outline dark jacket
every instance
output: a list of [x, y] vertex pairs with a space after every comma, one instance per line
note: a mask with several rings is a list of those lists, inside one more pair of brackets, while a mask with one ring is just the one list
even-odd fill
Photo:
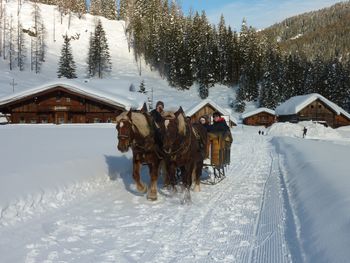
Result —
[[204, 124], [200, 123], [206, 130], [208, 132], [209, 132], [211, 125], [210, 125], [207, 123]]
[[150, 113], [153, 118], [154, 121], [158, 124], [162, 122], [163, 118], [159, 112], [155, 109], [153, 109]]
[[213, 121], [215, 122], [207, 128], [208, 132], [217, 133], [215, 132], [220, 132], [224, 133], [228, 131], [229, 133], [230, 129], [226, 122], [224, 118], [220, 118], [217, 122]]

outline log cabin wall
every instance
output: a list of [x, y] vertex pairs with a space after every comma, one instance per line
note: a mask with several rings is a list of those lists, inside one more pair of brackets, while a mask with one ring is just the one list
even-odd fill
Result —
[[248, 117], [243, 120], [243, 122], [245, 125], [258, 126], [263, 126], [267, 127], [275, 123], [276, 119], [275, 115], [270, 114], [266, 112], [261, 112], [254, 115]]
[[335, 127], [338, 128], [336, 127], [346, 126], [350, 125], [350, 119], [345, 116], [341, 114], [342, 115], [336, 115], [335, 118]]
[[55, 88], [57, 89], [36, 94], [31, 97], [19, 100], [8, 106], [6, 112], [11, 114], [11, 123], [17, 123], [85, 123], [108, 122], [112, 122], [124, 109], [101, 102], [85, 96], [81, 96], [60, 88]]
[[201, 116], [207, 115], [210, 122], [210, 118], [212, 115], [212, 114], [217, 110], [208, 104], [201, 108], [194, 114], [191, 117], [191, 122], [194, 123], [198, 123]]
[[309, 104], [304, 108], [300, 111], [298, 113], [298, 120], [301, 121], [305, 121], [309, 120], [316, 121], [323, 121], [327, 122], [328, 126], [335, 127], [335, 119], [336, 113], [328, 106], [323, 102], [320, 100], [315, 100], [315, 101]]

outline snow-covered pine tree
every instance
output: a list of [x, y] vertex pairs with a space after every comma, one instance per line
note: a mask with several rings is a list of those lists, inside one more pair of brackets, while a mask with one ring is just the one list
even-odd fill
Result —
[[139, 87], [139, 91], [137, 92], [145, 94], [146, 93], [146, 89], [145, 82], [146, 81], [142, 80]]
[[235, 110], [236, 112], [243, 113], [245, 110], [245, 105], [246, 107], [245, 101], [245, 97], [244, 90], [241, 89], [241, 86], [238, 90], [236, 97]]
[[229, 36], [228, 31], [226, 27], [225, 20], [223, 15], [221, 15], [220, 20], [218, 26], [218, 31], [217, 42], [219, 58], [218, 64], [218, 68], [217, 81], [222, 84], [226, 84], [227, 83], [228, 75], [228, 59], [229, 57], [228, 50], [231, 44], [230, 41], [231, 36]]
[[306, 63], [296, 54], [290, 54], [286, 59], [284, 63], [285, 64], [284, 77], [283, 75], [284, 82], [283, 80], [284, 87], [283, 89], [282, 100], [290, 99], [288, 98], [299, 95], [305, 94], [305, 86], [304, 86], [306, 78]]
[[58, 74], [58, 78], [65, 77], [68, 79], [76, 78], [76, 71], [75, 73], [76, 68], [72, 53], [72, 52], [70, 44], [70, 39], [67, 35], [63, 36], [64, 42], [63, 46], [61, 50], [61, 56], [59, 62], [59, 67], [57, 72]]
[[274, 109], [278, 104], [283, 96], [282, 86], [283, 84], [283, 65], [282, 60], [279, 53], [275, 48], [270, 46], [266, 54], [264, 70], [264, 74], [261, 82], [260, 99], [260, 106], [269, 108]]
[[103, 76], [111, 71], [112, 65], [110, 58], [109, 49], [105, 32], [103, 28], [101, 20], [98, 20], [93, 37], [91, 38], [90, 43], [88, 59], [88, 72], [90, 77], [98, 76], [99, 78], [103, 78]]
[[241, 29], [240, 38], [240, 50], [242, 62], [240, 73], [240, 79], [239, 83], [240, 87], [244, 90], [243, 96], [245, 96], [245, 100], [251, 101], [258, 99], [259, 91], [258, 83], [259, 83], [261, 76], [261, 66], [259, 44], [258, 38], [255, 29], [247, 26], [246, 21], [247, 20], [243, 20]]

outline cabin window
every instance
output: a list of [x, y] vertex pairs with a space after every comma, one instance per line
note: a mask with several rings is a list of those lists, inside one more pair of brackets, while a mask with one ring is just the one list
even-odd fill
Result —
[[33, 124], [37, 123], [36, 119], [32, 119], [31, 118], [30, 123]]
[[64, 117], [59, 117], [58, 119], [58, 123], [61, 124], [65, 123], [65, 121]]
[[317, 106], [321, 109], [322, 109], [322, 105]]
[[314, 108], [314, 106], [312, 105], [310, 105], [310, 108]]
[[107, 123], [111, 123], [112, 122], [111, 118], [108, 118], [107, 121]]
[[42, 118], [41, 123], [48, 123], [48, 119], [46, 118]]
[[101, 122], [100, 118], [94, 118], [94, 123], [100, 123]]
[[68, 96], [66, 99], [66, 102], [70, 103], [71, 101], [71, 100]]
[[25, 123], [25, 118], [24, 117], [20, 117], [20, 121], [18, 122], [22, 123]]
[[61, 98], [60, 95], [57, 95], [56, 98], [56, 102], [60, 102]]

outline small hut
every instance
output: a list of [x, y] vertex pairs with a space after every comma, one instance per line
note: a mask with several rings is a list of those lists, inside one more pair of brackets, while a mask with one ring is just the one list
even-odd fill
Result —
[[237, 126], [237, 122], [235, 118], [226, 110], [217, 104], [213, 101], [209, 99], [205, 99], [193, 105], [186, 110], [185, 111], [186, 116], [190, 117], [192, 123], [198, 122], [201, 116], [206, 115], [210, 118], [214, 112], [218, 111], [226, 121], [229, 126], [230, 127]]
[[315, 121], [334, 128], [350, 125], [350, 114], [340, 107], [326, 98], [319, 94], [314, 93], [306, 95], [292, 97], [285, 102], [278, 106], [275, 111], [279, 122], [293, 122], [295, 123], [301, 121]]
[[275, 111], [272, 110], [267, 108], [258, 108], [256, 110], [242, 114], [243, 123], [246, 125], [257, 126], [263, 126], [267, 127], [271, 125], [276, 122], [276, 118]]

